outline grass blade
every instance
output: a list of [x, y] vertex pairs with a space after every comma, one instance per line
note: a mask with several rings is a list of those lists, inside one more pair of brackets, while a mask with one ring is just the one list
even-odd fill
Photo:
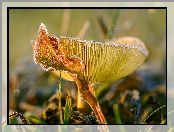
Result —
[[119, 18], [120, 10], [119, 9], [117, 10], [116, 11], [113, 18], [109, 31], [107, 32], [106, 39], [111, 39], [113, 35], [114, 30], [118, 19]]
[[66, 101], [65, 107], [64, 118], [64, 124], [69, 124], [69, 117], [71, 105], [71, 97], [69, 96], [67, 96]]
[[[123, 124], [120, 117], [118, 106], [119, 105], [115, 104], [113, 105], [113, 109], [115, 117], [117, 124]], [[119, 127], [121, 132], [126, 132], [125, 127], [121, 125]]]
[[62, 87], [61, 80], [61, 71], [60, 74], [60, 79], [59, 82], [60, 80], [59, 85], [58, 97], [59, 105], [60, 119], [60, 123], [63, 124], [63, 118], [61, 104], [61, 89], [62, 91], [61, 85]]

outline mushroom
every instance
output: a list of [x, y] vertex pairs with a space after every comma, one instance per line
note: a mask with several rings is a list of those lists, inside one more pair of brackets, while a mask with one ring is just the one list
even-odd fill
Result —
[[[75, 38], [62, 36], [58, 36], [65, 50], [64, 52], [66, 56], [77, 56], [81, 58], [82, 58], [85, 68], [84, 75], [88, 82], [95, 83], [93, 82], [101, 83], [112, 82], [124, 77], [129, 74], [136, 70], [144, 61], [148, 54], [148, 52], [144, 44], [140, 39], [133, 37], [122, 37], [117, 40], [108, 42], [96, 42], [92, 40], [90, 41], [83, 40]], [[67, 79], [71, 79], [72, 78], [67, 78]], [[66, 76], [68, 77], [68, 75], [64, 75]]]
[[34, 59], [35, 63], [39, 63], [44, 70], [49, 71], [62, 71], [66, 72], [73, 78], [76, 83], [81, 94], [85, 101], [90, 105], [98, 120], [100, 124], [106, 124], [105, 118], [103, 114], [95, 96], [95, 93], [91, 85], [96, 82], [101, 83], [112, 82], [122, 78], [136, 70], [144, 61], [148, 55], [148, 52], [144, 44], [140, 39], [132, 37], [123, 37], [111, 42], [97, 42], [93, 40], [88, 41], [77, 38], [62, 36], [50, 36], [47, 31], [46, 27], [42, 22], [39, 28], [37, 40], [33, 44]]

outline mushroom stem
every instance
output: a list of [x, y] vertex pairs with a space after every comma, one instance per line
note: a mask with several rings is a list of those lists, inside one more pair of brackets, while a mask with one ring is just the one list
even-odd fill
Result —
[[[83, 101], [83, 97], [82, 99], [80, 91], [81, 90], [77, 89], [77, 109], [81, 114], [85, 116], [85, 115], [89, 115], [91, 110], [91, 109], [87, 102]], [[80, 122], [82, 122], [81, 120]], [[78, 122], [78, 121], [77, 120], [77, 122]]]
[[87, 82], [84, 77], [80, 77], [75, 75], [71, 75], [76, 83], [81, 94], [81, 97], [88, 103], [95, 114], [100, 125], [101, 124], [105, 124], [107, 123], [105, 118], [102, 112], [99, 104], [94, 94], [94, 91], [93, 93], [89, 92], [93, 90], [90, 89], [92, 89], [92, 85]]

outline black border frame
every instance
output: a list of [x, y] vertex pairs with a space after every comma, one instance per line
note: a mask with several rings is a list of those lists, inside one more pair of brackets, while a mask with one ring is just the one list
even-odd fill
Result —
[[[10, 58], [9, 53], [9, 10], [12, 9], [165, 9], [166, 11], [166, 107], [165, 105], [166, 109], [166, 124], [154, 124], [157, 125], [167, 125], [167, 7], [7, 7], [7, 125], [26, 125], [24, 124], [9, 124], [9, 118], [8, 120], [9, 114], [9, 56]], [[98, 124], [101, 125], [154, 125], [152, 124]], [[68, 125], [66, 124], [53, 124], [56, 125]], [[67, 124], [70, 125], [80, 125], [78, 124]], [[82, 125], [92, 125], [90, 124], [79, 124]], [[31, 125], [40, 125], [38, 124], [28, 124]], [[46, 124], [44, 125], [48, 125], [50, 124]], [[43, 125], [42, 123], [41, 125]]]

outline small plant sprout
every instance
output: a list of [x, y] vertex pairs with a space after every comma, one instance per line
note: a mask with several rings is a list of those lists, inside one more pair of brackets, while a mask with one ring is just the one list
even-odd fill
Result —
[[96, 98], [95, 93], [92, 87], [93, 83], [103, 83], [112, 82], [122, 78], [131, 73], [135, 71], [144, 61], [148, 55], [148, 52], [143, 42], [137, 38], [131, 37], [124, 37], [114, 41], [110, 42], [97, 42], [93, 40], [87, 41], [89, 40], [84, 40], [77, 38], [62, 36], [57, 36], [59, 37], [49, 35], [45, 25], [42, 22], [39, 28], [38, 35], [37, 39], [33, 43], [34, 61], [39, 64], [44, 70], [49, 71], [63, 71], [68, 73], [73, 79], [76, 83], [83, 99], [89, 104], [95, 115], [99, 124], [106, 124], [107, 122], [102, 112], [99, 104]]

